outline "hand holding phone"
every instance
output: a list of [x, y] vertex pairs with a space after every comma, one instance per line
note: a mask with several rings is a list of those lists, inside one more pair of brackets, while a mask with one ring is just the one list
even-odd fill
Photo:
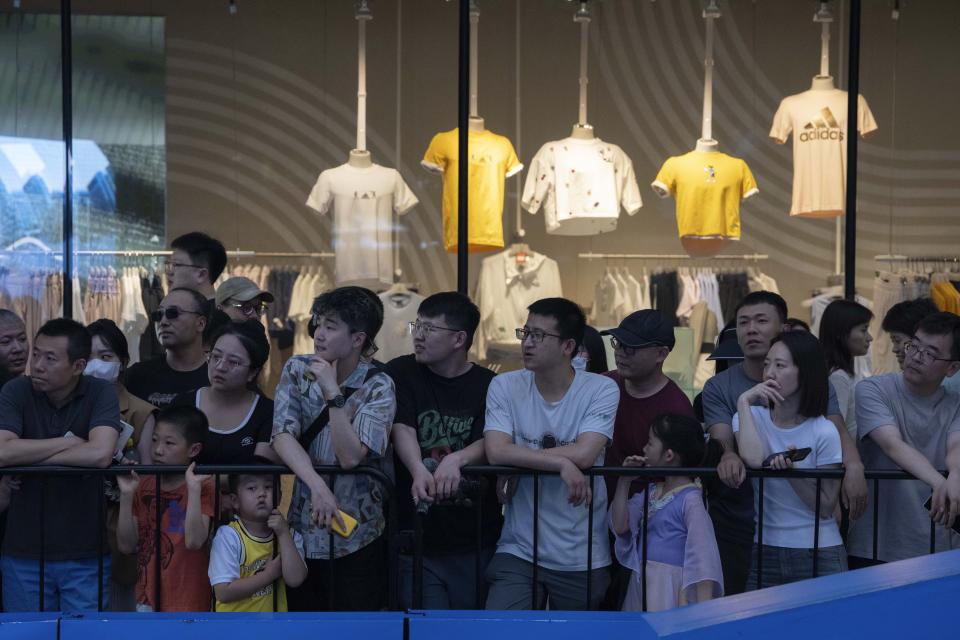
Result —
[[785, 460], [789, 460], [793, 462], [798, 462], [807, 458], [812, 451], [808, 446], [804, 448], [796, 449], [790, 449], [785, 451], [774, 453], [764, 459], [762, 466], [766, 468], [770, 467], [774, 459], [779, 456], [783, 456]]
[[331, 524], [331, 528], [335, 533], [344, 538], [348, 538], [353, 534], [357, 527], [358, 523], [356, 519], [342, 510], [339, 510], [339, 514], [344, 523], [345, 528], [342, 528], [337, 520], [334, 518]]

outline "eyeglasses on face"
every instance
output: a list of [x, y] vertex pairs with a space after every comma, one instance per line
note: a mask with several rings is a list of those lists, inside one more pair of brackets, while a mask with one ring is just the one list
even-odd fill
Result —
[[168, 274], [179, 268], [183, 268], [204, 269], [205, 267], [194, 265], [193, 264], [176, 262], [171, 260], [165, 260], [163, 264], [164, 271]]
[[644, 349], [665, 346], [658, 343], [650, 343], [640, 346], [629, 346], [624, 344], [615, 336], [611, 335], [610, 340], [611, 345], [614, 350], [618, 350], [629, 356], [635, 355], [637, 351]]
[[160, 322], [164, 317], [169, 320], [176, 320], [181, 314], [186, 313], [197, 315], [203, 315], [202, 313], [195, 311], [187, 310], [174, 306], [164, 308], [158, 308], [150, 314], [151, 321], [155, 323]]
[[231, 371], [240, 367], [249, 367], [251, 363], [244, 362], [232, 357], [228, 357], [221, 353], [217, 352], [212, 352], [207, 356], [208, 361], [217, 368], [223, 368], [228, 371]]
[[252, 318], [256, 318], [265, 313], [267, 306], [263, 301], [249, 301], [248, 302], [238, 303], [229, 303], [229, 306], [239, 309], [242, 314]]
[[903, 344], [904, 354], [910, 357], [914, 357], [922, 363], [929, 361], [953, 362], [955, 358], [941, 358], [936, 356], [931, 350], [916, 342], [912, 341], [908, 341]]
[[517, 339], [523, 342], [529, 337], [531, 338], [534, 344], [541, 344], [547, 336], [554, 337], [559, 340], [563, 340], [562, 336], [542, 331], [538, 329], [533, 330], [523, 327], [525, 328], [517, 328], [515, 332]]
[[409, 322], [408, 325], [409, 330], [412, 335], [419, 335], [423, 337], [427, 337], [435, 330], [446, 331], [456, 333], [463, 330], [459, 329], [444, 327], [424, 322], [417, 320], [418, 321]]

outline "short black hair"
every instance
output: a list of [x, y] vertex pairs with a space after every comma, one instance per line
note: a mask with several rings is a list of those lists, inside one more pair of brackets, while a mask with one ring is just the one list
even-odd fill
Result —
[[783, 297], [776, 293], [764, 290], [752, 292], [745, 296], [735, 308], [734, 319], [738, 316], [740, 310], [745, 307], [763, 304], [768, 304], [773, 306], [777, 311], [781, 323], [786, 322], [788, 315], [788, 308], [786, 302]]
[[204, 233], [195, 231], [179, 236], [170, 243], [172, 249], [184, 251], [189, 255], [191, 261], [194, 265], [206, 268], [208, 273], [208, 279], [212, 285], [223, 272], [227, 263], [227, 257], [224, 245], [218, 240]]
[[668, 413], [659, 415], [651, 422], [650, 432], [658, 438], [662, 443], [664, 451], [673, 450], [680, 460], [680, 467], [712, 467], [717, 465], [723, 452], [722, 448], [717, 440], [705, 438], [703, 426], [696, 418], [685, 415]]
[[354, 286], [344, 286], [319, 295], [312, 304], [310, 330], [312, 336], [316, 329], [315, 319], [319, 316], [335, 315], [350, 328], [350, 332], [364, 332], [366, 337], [361, 353], [367, 353], [374, 346], [376, 336], [383, 324], [383, 306], [376, 294], [365, 288]]
[[229, 474], [227, 477], [228, 493], [232, 494], [236, 494], [242, 479], [251, 477], [256, 478], [268, 478], [273, 482], [274, 486], [275, 492], [279, 493], [279, 485], [278, 478], [272, 474], [262, 473], [240, 473], [236, 474]]
[[458, 292], [449, 291], [436, 293], [428, 297], [421, 302], [418, 309], [418, 315], [428, 318], [436, 318], [442, 316], [450, 328], [466, 332], [465, 350], [469, 350], [472, 345], [476, 331], [480, 322], [480, 313], [478, 307], [472, 302], [468, 296]]
[[208, 324], [210, 320], [210, 313], [211, 305], [209, 300], [196, 290], [185, 287], [177, 287], [169, 290], [167, 296], [176, 292], [184, 292], [192, 298], [196, 304], [196, 312], [206, 319]]
[[868, 323], [873, 319], [873, 313], [864, 306], [854, 301], [840, 299], [833, 301], [827, 306], [822, 315], [819, 330], [819, 340], [825, 355], [825, 360], [828, 370], [840, 369], [854, 376], [854, 359], [848, 348], [847, 341], [852, 330], [857, 326]]
[[952, 360], [960, 360], [960, 317], [955, 314], [947, 312], [937, 312], [923, 318], [918, 324], [914, 332], [922, 331], [926, 334], [934, 336], [951, 335], [952, 339], [951, 349], [949, 358]]
[[594, 373], [604, 373], [609, 371], [605, 347], [603, 339], [598, 330], [591, 326], [587, 325], [584, 330], [583, 338], [581, 343], [587, 352], [588, 361], [586, 371]]
[[17, 323], [21, 325], [25, 325], [23, 320], [18, 314], [13, 311], [4, 308], [0, 308], [0, 323]]
[[126, 337], [113, 320], [106, 318], [101, 318], [91, 323], [86, 327], [92, 339], [99, 336], [109, 349], [115, 353], [124, 366], [128, 363], [130, 358], [128, 343]]
[[883, 319], [881, 326], [882, 330], [889, 333], [896, 332], [911, 336], [915, 333], [918, 324], [927, 316], [938, 313], [939, 310], [931, 298], [919, 298], [903, 301], [895, 304], [888, 310]]
[[555, 319], [558, 333], [562, 340], [575, 340], [573, 355], [577, 353], [582, 342], [586, 325], [586, 318], [581, 308], [571, 300], [559, 297], [539, 299], [526, 308], [530, 314], [539, 315]]
[[785, 327], [789, 326], [792, 328], [800, 328], [807, 332], [811, 331], [810, 325], [803, 320], [796, 318], [787, 318], [783, 323]]
[[44, 335], [51, 337], [66, 337], [68, 341], [67, 354], [71, 363], [81, 359], [85, 360], [89, 359], [91, 350], [91, 335], [82, 324], [73, 320], [64, 318], [58, 318], [47, 321], [38, 331], [36, 336]]
[[786, 346], [798, 371], [798, 378], [800, 398], [798, 413], [802, 416], [808, 418], [827, 415], [829, 395], [828, 371], [823, 351], [817, 338], [807, 332], [790, 332], [782, 333], [772, 341], [771, 346], [779, 342]]
[[176, 427], [189, 445], [204, 442], [209, 428], [209, 423], [205, 414], [196, 407], [187, 405], [176, 405], [163, 408], [158, 411], [156, 418], [156, 424], [165, 423]]

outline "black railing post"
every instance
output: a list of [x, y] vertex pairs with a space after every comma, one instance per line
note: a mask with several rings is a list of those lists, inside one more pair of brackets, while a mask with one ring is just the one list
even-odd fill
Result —
[[644, 490], [643, 513], [643, 526], [641, 534], [641, 574], [642, 606], [641, 611], [646, 613], [648, 600], [647, 577], [648, 541], [649, 496], [650, 484], [646, 482], [647, 486]]
[[539, 495], [540, 473], [535, 471], [533, 474], [533, 544], [532, 591], [531, 610], [538, 610], [538, 558], [539, 514]]
[[593, 525], [594, 517], [593, 506], [594, 476], [588, 469], [590, 484], [590, 490], [591, 500], [587, 503], [588, 515], [587, 557], [586, 611], [591, 609], [592, 595], [592, 565]]
[[850, 25], [848, 49], [848, 90], [846, 150], [847, 154], [847, 165], [845, 207], [844, 297], [848, 300], [855, 300], [856, 271], [857, 188], [858, 167], [859, 77], [861, 18], [861, 0], [851, 0], [849, 12]]
[[[272, 610], [275, 614], [278, 610], [279, 598], [279, 591], [282, 585], [285, 591], [285, 582], [281, 572], [281, 577], [273, 583], [272, 592]], [[272, 489], [272, 504], [275, 509], [279, 509], [279, 488], [280, 478], [277, 474], [273, 474], [271, 487]], [[272, 558], [276, 558], [279, 554], [278, 543], [278, 535], [273, 531], [272, 554]], [[217, 494], [219, 495], [219, 473], [216, 477]], [[281, 569], [282, 567], [282, 559], [281, 561]]]
[[457, 291], [467, 295], [468, 285], [469, 216], [468, 209], [469, 151], [469, 125], [470, 31], [469, 17], [470, 7], [470, 0], [460, 0], [459, 7], [458, 126], [458, 168], [457, 221], [458, 225], [457, 246]]
[[154, 584], [155, 588], [154, 612], [162, 612], [161, 579], [161, 575], [162, 565], [160, 561], [161, 549], [161, 538], [162, 516], [163, 510], [161, 504], [161, 488], [162, 474], [158, 471], [154, 471], [155, 487], [155, 519], [156, 517], [154, 532], [154, 558], [153, 558], [155, 570]]
[[761, 471], [758, 475], [758, 514], [757, 537], [757, 590], [762, 588], [763, 550], [763, 523], [764, 501], [764, 477]]
[[873, 544], [872, 549], [872, 558], [874, 561], [878, 560], [878, 535], [879, 513], [879, 479], [875, 478], [873, 482], [874, 484], [873, 506], [872, 521], [873, 519], [872, 536], [872, 540]]
[[97, 611], [102, 613], [104, 592], [103, 586], [104, 580], [104, 568], [103, 555], [105, 520], [105, 493], [104, 491], [105, 479], [98, 476], [94, 478], [99, 480], [98, 487], [98, 504], [97, 535], [98, 546], [97, 547], [98, 569], [97, 575], [98, 583], [97, 587], [98, 601]]
[[813, 570], [812, 574], [815, 579], [818, 575], [819, 536], [821, 501], [821, 478], [817, 476], [815, 483], [816, 494], [815, 497], [815, 509], [813, 561]]
[[398, 497], [391, 486], [389, 492], [386, 484], [378, 482], [386, 495], [385, 503], [389, 506], [387, 513], [387, 527], [388, 543], [387, 547], [388, 561], [387, 575], [388, 579], [388, 609], [392, 611], [398, 610], [399, 592], [398, 572], [399, 552], [397, 539], [399, 526], [398, 521]]
[[478, 485], [481, 489], [477, 492], [476, 509], [476, 543], [474, 568], [475, 576], [475, 608], [479, 609], [483, 608], [482, 596], [483, 588], [482, 580], [483, 580], [483, 514], [483, 495], [485, 491], [485, 485], [482, 481], [487, 479], [483, 477]]
[[71, 0], [60, 0], [61, 53], [62, 127], [65, 166], [64, 181], [64, 196], [62, 216], [63, 258], [63, 317], [73, 318], [72, 276], [74, 268], [73, 259], [74, 236], [73, 229], [73, 114], [72, 86], [73, 76], [72, 53], [72, 13]]
[[[935, 521], [931, 517], [930, 522], [929, 549], [929, 554], [934, 554], [936, 546], [936, 525]], [[931, 506], [932, 504], [932, 496], [931, 498]]]
[[[328, 528], [328, 542], [329, 546], [328, 553], [328, 560], [329, 564], [328, 569], [328, 611], [335, 611], [335, 601], [334, 597], [335, 587], [334, 570], [335, 556], [334, 551], [335, 541], [332, 523]], [[336, 500], [335, 492], [336, 474], [330, 474], [330, 490]]]
[[414, 513], [414, 539], [413, 560], [412, 583], [412, 590], [413, 598], [412, 605], [414, 609], [423, 609], [423, 522], [425, 515], [418, 510]]
[[45, 611], [45, 524], [46, 502], [46, 489], [47, 487], [46, 476], [40, 476], [40, 498], [39, 513], [40, 525], [39, 529], [40, 547], [39, 570], [39, 611]]

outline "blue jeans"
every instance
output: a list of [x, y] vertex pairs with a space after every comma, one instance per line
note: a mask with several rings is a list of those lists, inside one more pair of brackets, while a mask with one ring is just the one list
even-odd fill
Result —
[[[44, 575], [44, 610], [69, 612], [98, 611], [97, 593], [98, 558], [80, 560], [46, 561]], [[36, 559], [18, 558], [4, 555], [0, 560], [3, 585], [3, 608], [5, 612], [24, 612], [39, 611], [40, 578], [39, 563]], [[103, 556], [103, 599], [101, 608], [105, 609], [109, 600], [110, 578], [110, 554]]]
[[[814, 558], [813, 549], [803, 548], [788, 548], [763, 545], [762, 568], [762, 588], [790, 583], [813, 577], [813, 566]], [[820, 547], [817, 556], [817, 576], [823, 576], [847, 571], [847, 558], [845, 548], [841, 545], [829, 547]], [[757, 590], [757, 546], [753, 545], [753, 549], [750, 573], [747, 582], [747, 591]]]

